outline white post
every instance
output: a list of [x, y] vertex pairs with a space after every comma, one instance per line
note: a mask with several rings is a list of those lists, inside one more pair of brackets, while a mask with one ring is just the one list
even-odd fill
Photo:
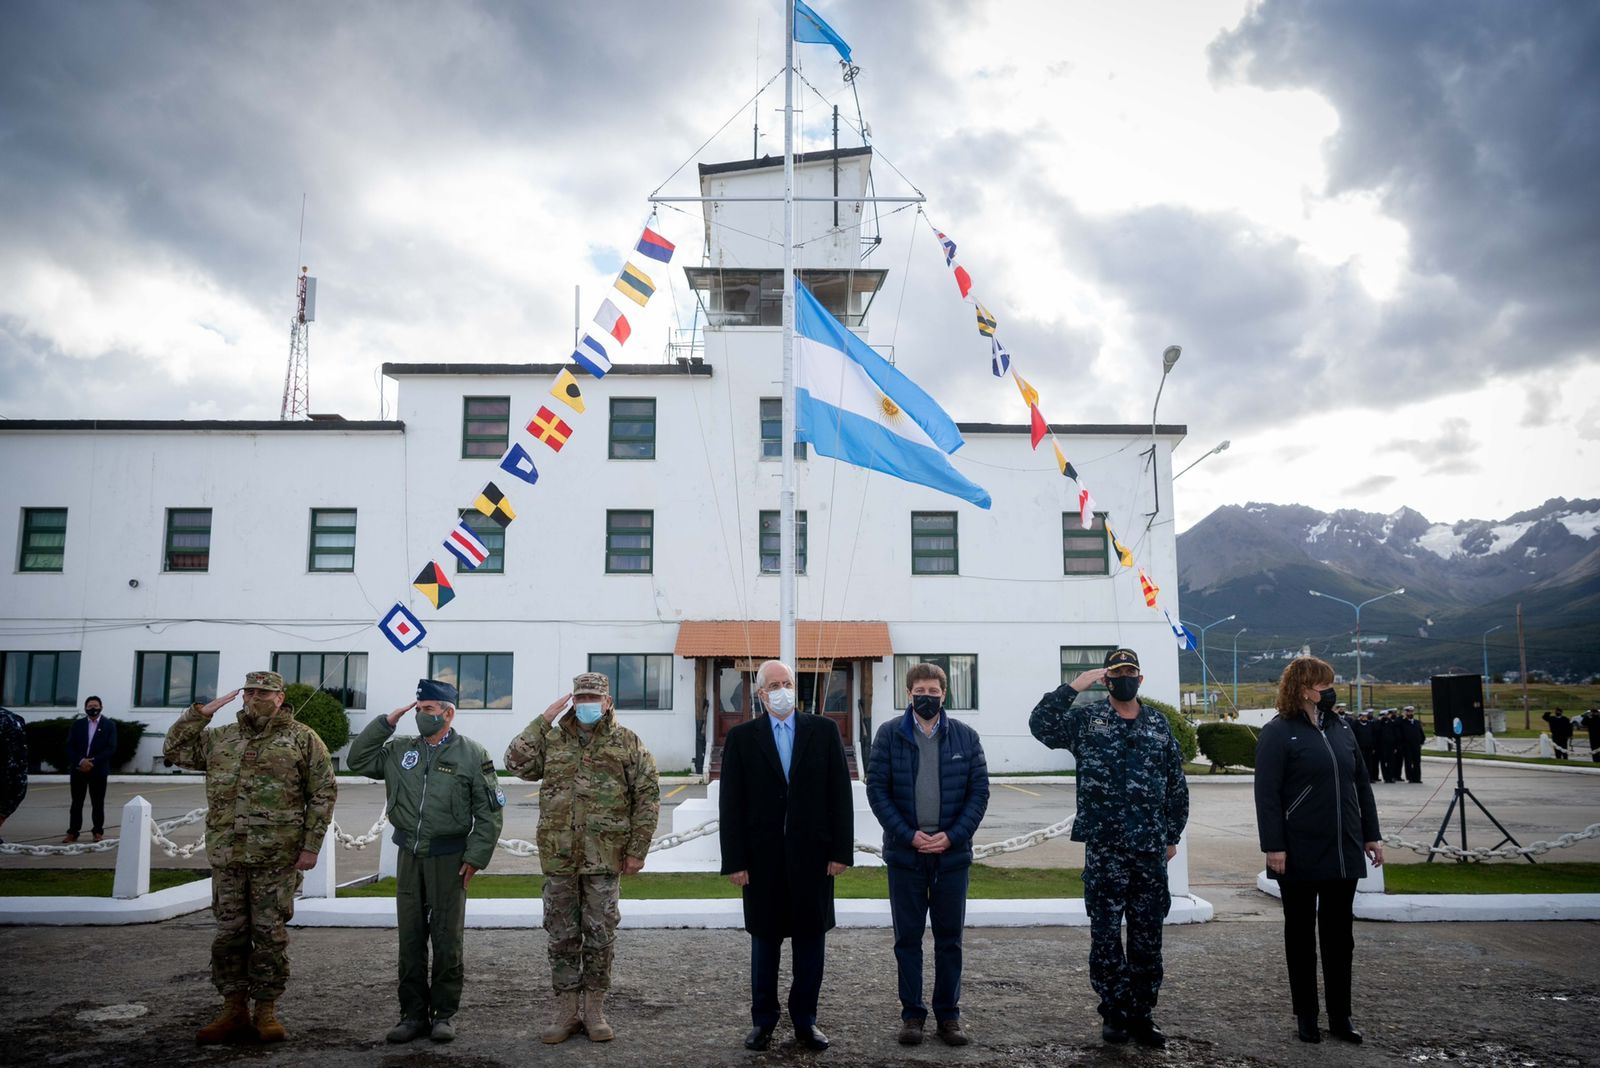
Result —
[[1497, 744], [1492, 732], [1486, 732], [1484, 736], [1484, 750], [1486, 754], [1493, 755], [1497, 754]]
[[380, 856], [378, 872], [379, 877], [397, 877], [398, 869], [398, 845], [394, 842], [391, 830], [386, 827], [381, 839]]
[[322, 898], [331, 899], [336, 896], [336, 852], [338, 847], [331, 824], [324, 837], [315, 866], [305, 875], [302, 886], [302, 896], [306, 898]]
[[1174, 898], [1190, 896], [1190, 889], [1187, 847], [1187, 830], [1181, 834], [1176, 853], [1167, 865], [1168, 893]]
[[152, 838], [151, 804], [141, 796], [135, 796], [125, 804], [122, 815], [112, 896], [117, 899], [133, 899], [149, 893]]
[[1547, 759], [1554, 759], [1556, 754], [1551, 736], [1547, 733], [1541, 733], [1539, 737], [1539, 757]]
[[784, 243], [782, 317], [782, 444], [780, 506], [780, 581], [779, 600], [780, 642], [779, 659], [798, 673], [796, 657], [797, 599], [796, 559], [796, 476], [794, 460], [795, 419], [794, 344], [795, 318], [795, 285], [793, 237], [794, 207], [793, 106], [794, 25], [795, 9], [793, 0], [786, 0], [784, 33], [786, 40], [784, 135]]

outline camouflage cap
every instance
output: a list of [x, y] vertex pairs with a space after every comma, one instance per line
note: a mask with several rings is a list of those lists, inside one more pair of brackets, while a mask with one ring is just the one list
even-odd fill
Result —
[[609, 696], [610, 685], [608, 676], [598, 672], [584, 672], [574, 677], [572, 691], [574, 695], [585, 694]]
[[242, 688], [281, 692], [285, 690], [285, 685], [282, 675], [275, 671], [248, 671]]

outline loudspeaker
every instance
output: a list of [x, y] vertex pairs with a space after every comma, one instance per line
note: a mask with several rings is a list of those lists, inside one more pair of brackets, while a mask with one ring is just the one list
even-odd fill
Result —
[[1482, 678], [1481, 674], [1454, 674], [1450, 675], [1436, 675], [1431, 677], [1435, 735], [1449, 738], [1455, 735], [1453, 720], [1460, 719], [1463, 736], [1482, 736], [1485, 731]]

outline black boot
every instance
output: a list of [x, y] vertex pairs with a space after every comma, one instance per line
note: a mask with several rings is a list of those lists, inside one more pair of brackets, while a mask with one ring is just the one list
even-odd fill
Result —
[[1311, 1043], [1321, 1043], [1321, 1036], [1316, 1016], [1297, 1016], [1297, 1036], [1301, 1041]]
[[1353, 1020], [1349, 1016], [1336, 1019], [1330, 1018], [1329, 1034], [1336, 1039], [1354, 1044], [1360, 1044], [1363, 1040], [1361, 1033], [1354, 1028]]

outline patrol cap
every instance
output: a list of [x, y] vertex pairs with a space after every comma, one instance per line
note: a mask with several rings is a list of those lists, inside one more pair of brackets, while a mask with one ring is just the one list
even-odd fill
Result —
[[286, 689], [282, 675], [275, 671], [250, 671], [246, 675], [243, 689], [253, 689], [282, 692]]
[[1130, 665], [1136, 669], [1140, 667], [1137, 652], [1127, 648], [1117, 648], [1108, 653], [1104, 660], [1103, 667], [1108, 670], [1117, 667]]
[[447, 703], [453, 706], [458, 702], [458, 692], [457, 687], [447, 682], [425, 678], [418, 681], [416, 695], [418, 701], [431, 701]]
[[1403, 711], [1408, 712], [1415, 712], [1415, 706], [1408, 705], [1403, 707]]
[[589, 695], [608, 696], [610, 685], [608, 676], [603, 673], [595, 672], [585, 672], [574, 676], [572, 691], [574, 695], [585, 694]]

